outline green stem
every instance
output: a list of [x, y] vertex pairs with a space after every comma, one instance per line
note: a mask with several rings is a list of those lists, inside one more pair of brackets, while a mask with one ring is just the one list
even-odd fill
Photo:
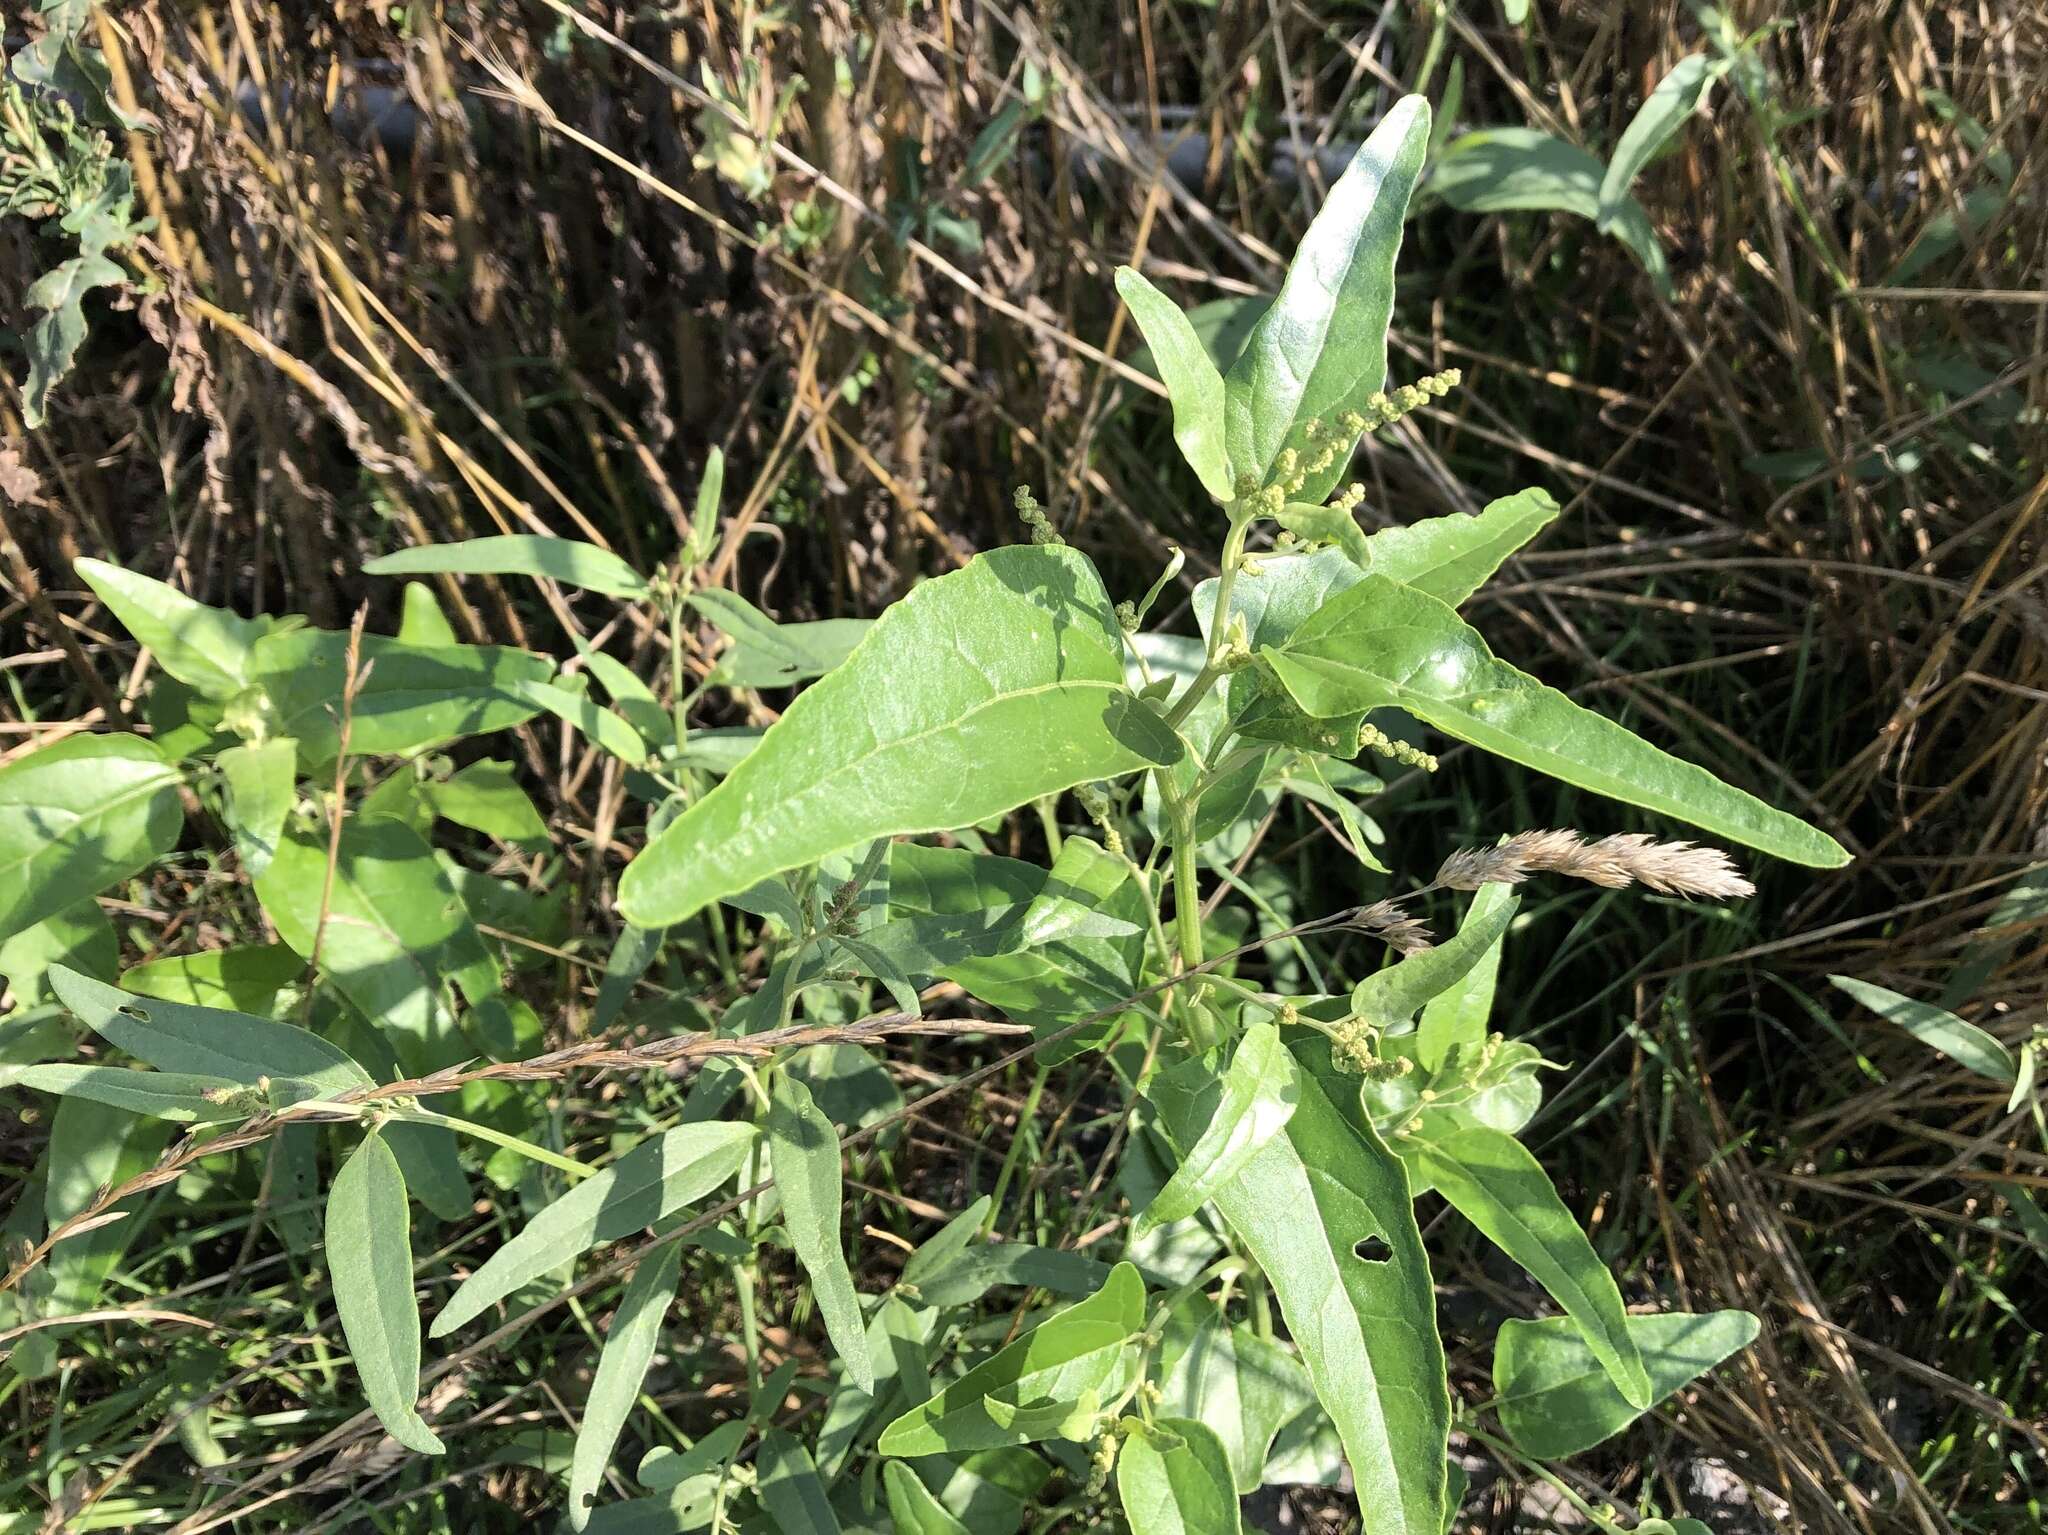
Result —
[[1034, 1122], [1050, 1072], [1050, 1067], [1039, 1060], [1018, 1121], [1016, 1130], [999, 1171], [984, 1229], [986, 1234], [993, 1235], [1002, 1209], [1007, 1190], [1015, 1172], [1026, 1137]]
[[392, 1110], [387, 1117], [400, 1121], [437, 1126], [496, 1145], [580, 1179], [591, 1175], [598, 1170], [573, 1159], [479, 1123], [421, 1108], [414, 1107]]

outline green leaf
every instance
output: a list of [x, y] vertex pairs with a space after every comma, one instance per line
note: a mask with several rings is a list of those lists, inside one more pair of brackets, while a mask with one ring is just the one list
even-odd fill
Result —
[[1318, 1411], [1313, 1389], [1300, 1361], [1271, 1340], [1259, 1337], [1248, 1325], [1228, 1326], [1212, 1302], [1199, 1296], [1186, 1303], [1200, 1318], [1191, 1328], [1184, 1323], [1185, 1309], [1169, 1320], [1162, 1358], [1165, 1365], [1160, 1411], [1168, 1415], [1195, 1419], [1211, 1427], [1224, 1448], [1238, 1493], [1247, 1494], [1260, 1487], [1269, 1452], [1280, 1427], [1305, 1410]]
[[967, 1527], [952, 1515], [907, 1465], [900, 1461], [890, 1460], [883, 1464], [883, 1477], [890, 1516], [897, 1535], [972, 1535]]
[[779, 623], [736, 594], [716, 587], [692, 592], [688, 602], [735, 642], [718, 660], [712, 680], [734, 687], [772, 688], [788, 686], [824, 675], [843, 662], [873, 625], [866, 619], [832, 619], [809, 622]]
[[244, 620], [229, 610], [202, 605], [167, 584], [99, 559], [79, 558], [73, 567], [120, 621], [166, 672], [212, 700], [228, 702], [253, 680], [252, 649], [274, 626], [266, 620]]
[[615, 554], [584, 542], [540, 535], [517, 534], [482, 537], [454, 543], [429, 544], [402, 550], [365, 562], [364, 573], [382, 575], [410, 575], [445, 572], [463, 574], [520, 574], [631, 599], [649, 596], [648, 582]]
[[326, 1209], [326, 1250], [338, 1314], [366, 1396], [386, 1430], [401, 1444], [420, 1453], [440, 1454], [445, 1447], [416, 1411], [420, 1364], [419, 1314], [414, 1288], [407, 1191], [399, 1165], [378, 1133], [371, 1132], [342, 1166], [329, 1192]]
[[[55, 998], [46, 978], [53, 968], [63, 964], [99, 977], [110, 978], [118, 972], [119, 939], [98, 902], [87, 898], [0, 942], [0, 974], [12, 992], [17, 1012], [7, 1016], [6, 1023], [17, 1023], [20, 1012]], [[63, 1033], [68, 1048], [69, 1030]]]
[[1018, 1408], [1071, 1407], [1089, 1393], [1100, 1397], [1110, 1386], [1120, 1390], [1134, 1364], [1131, 1342], [1144, 1328], [1144, 1286], [1132, 1264], [1117, 1264], [1098, 1293], [1046, 1319], [1024, 1336], [890, 1423], [876, 1445], [882, 1455], [911, 1456], [968, 1451], [1029, 1442], [1040, 1436], [1042, 1424], [1018, 1417]]
[[819, 1111], [805, 1085], [786, 1070], [776, 1074], [767, 1121], [769, 1165], [782, 1203], [786, 1228], [797, 1255], [812, 1283], [813, 1293], [828, 1334], [855, 1385], [872, 1394], [875, 1376], [868, 1351], [865, 1324], [843, 1247], [841, 1231], [842, 1181], [840, 1141], [830, 1121]]
[[[1499, 1419], [1517, 1445], [1534, 1458], [1554, 1459], [1579, 1453], [1613, 1436], [1641, 1416], [1641, 1410], [1625, 1401], [1575, 1325], [1564, 1317], [1536, 1321], [1508, 1320], [1500, 1328], [1493, 1361]], [[1627, 1326], [1648, 1373], [1651, 1406], [1659, 1403], [1752, 1342], [1760, 1329], [1756, 1317], [1737, 1309], [1696, 1315], [1681, 1313], [1628, 1317]]]
[[1682, 59], [1657, 85], [1624, 130], [1615, 147], [1598, 189], [1597, 224], [1603, 234], [1610, 231], [1629, 203], [1628, 192], [1640, 171], [1656, 156], [1694, 114], [1708, 89], [1730, 65], [1704, 52]]
[[[380, 636], [363, 635], [358, 668], [359, 687], [350, 711], [349, 751], [355, 755], [409, 755], [461, 738], [512, 727], [531, 718], [542, 707], [520, 691], [553, 675], [549, 661], [524, 651], [498, 646], [416, 646]], [[256, 644], [251, 656], [252, 682], [261, 691], [269, 734], [296, 737], [308, 767], [332, 762], [338, 752], [349, 635], [333, 631], [305, 629], [270, 634]]]
[[1230, 1465], [1218, 1436], [1201, 1422], [1183, 1418], [1162, 1418], [1154, 1425], [1136, 1424], [1122, 1443], [1115, 1471], [1120, 1502], [1133, 1535], [1235, 1535], [1242, 1529], [1237, 1492]]
[[578, 690], [532, 679], [520, 679], [510, 684], [510, 691], [536, 708], [554, 715], [614, 756], [634, 767], [646, 761], [647, 747], [639, 733], [620, 716], [604, 708], [586, 694]]
[[443, 866], [413, 827], [389, 818], [350, 817], [343, 823], [331, 886], [327, 879], [329, 840], [325, 829], [288, 828], [277, 855], [255, 882], [256, 893], [281, 938], [304, 958], [318, 950], [322, 975], [393, 1044], [406, 1073], [416, 1075], [449, 1065], [476, 1052], [459, 1028], [446, 984], [455, 982], [474, 1009], [501, 990], [501, 974]]
[[[79, 1097], [65, 1097], [51, 1118], [41, 1205], [49, 1229], [93, 1207], [102, 1193], [150, 1169], [173, 1133], [169, 1124]], [[145, 1192], [122, 1200], [103, 1211], [107, 1223], [72, 1233], [49, 1253], [49, 1290], [42, 1309], [45, 1316], [83, 1311], [94, 1307], [140, 1230], [151, 1194]]]
[[754, 1145], [756, 1133], [751, 1125], [723, 1122], [686, 1124], [642, 1143], [547, 1206], [458, 1288], [430, 1327], [431, 1337], [445, 1336], [515, 1290], [597, 1244], [633, 1234], [715, 1190], [738, 1170]]
[[1511, 1136], [1474, 1123], [1439, 1132], [1427, 1127], [1410, 1135], [1423, 1170], [1440, 1193], [1484, 1235], [1537, 1280], [1565, 1310], [1624, 1397], [1634, 1408], [1647, 1408], [1652, 1400], [1650, 1379], [1633, 1338], [1618, 1286], [1534, 1156]]
[[1306, 544], [1334, 544], [1355, 563], [1364, 568], [1370, 561], [1369, 539], [1353, 512], [1340, 506], [1297, 502], [1287, 502], [1273, 518], [1279, 526]]
[[[1366, 578], [1363, 570], [1339, 548], [1331, 548], [1304, 555], [1260, 557], [1258, 573], [1243, 573], [1232, 587], [1230, 615], [1243, 618], [1251, 650], [1283, 645], [1322, 606]], [[1257, 739], [1278, 741], [1314, 753], [1333, 751], [1346, 758], [1356, 754], [1359, 717], [1327, 722], [1308, 718], [1283, 691], [1272, 687], [1256, 668], [1245, 668], [1228, 678], [1228, 715], [1241, 733]], [[1217, 583], [1213, 578], [1198, 585], [1192, 601], [1206, 637], [1218, 622], [1213, 612]]]
[[1100, 1288], [1110, 1273], [1109, 1267], [1080, 1253], [1016, 1242], [990, 1243], [972, 1246], [940, 1263], [921, 1267], [914, 1279], [908, 1264], [900, 1284], [915, 1287], [918, 1304], [941, 1309], [972, 1304], [997, 1286], [1019, 1286], [1042, 1289], [1061, 1295], [1087, 1295]]
[[1556, 520], [1561, 508], [1546, 490], [1533, 488], [1490, 502], [1478, 516], [1456, 513], [1378, 531], [1365, 539], [1367, 558], [1362, 562], [1370, 571], [1423, 591], [1455, 608], [1482, 586], [1507, 558]]
[[1083, 556], [1063, 546], [1005, 548], [978, 556], [965, 568], [925, 583], [888, 610], [846, 662], [797, 698], [744, 761], [649, 844], [619, 881], [619, 907], [626, 919], [642, 926], [669, 925], [770, 876], [881, 837], [969, 826], [1070, 786], [1174, 760], [1183, 748], [1161, 719], [1127, 691], [1121, 669], [1122, 636], [1099, 578]]
[[589, 1522], [589, 1503], [600, 1486], [620, 1432], [636, 1401], [660, 1337], [663, 1318], [675, 1294], [684, 1248], [680, 1242], [670, 1242], [640, 1261], [606, 1330], [604, 1343], [575, 1440], [568, 1489], [569, 1522], [578, 1531]]
[[1118, 267], [1114, 283], [1144, 337], [1155, 366], [1172, 402], [1175, 439], [1189, 465], [1215, 500], [1228, 503], [1236, 498], [1224, 445], [1225, 383], [1185, 313], [1133, 268]]
[[1351, 1011], [1383, 1030], [1398, 1029], [1410, 1021], [1428, 1002], [1448, 991], [1484, 959], [1510, 923], [1519, 901], [1511, 895], [1505, 901], [1489, 902], [1483, 910], [1474, 909], [1451, 939], [1435, 947], [1405, 957], [1362, 980], [1351, 993]]
[[[1597, 222], [1601, 211], [1600, 189], [1605, 173], [1601, 161], [1583, 149], [1527, 127], [1499, 127], [1471, 132], [1449, 143], [1432, 169], [1428, 188], [1457, 208], [1475, 213], [1525, 209], [1563, 211]], [[1646, 269], [1659, 291], [1669, 296], [1671, 288], [1668, 266], [1660, 243], [1641, 205], [1630, 195], [1618, 201], [1609, 228]]]
[[27, 340], [29, 374], [23, 393], [23, 421], [32, 431], [45, 425], [49, 392], [69, 371], [88, 330], [82, 299], [96, 288], [121, 286], [126, 279], [122, 268], [97, 251], [83, 251], [40, 276], [23, 295], [26, 306], [46, 311], [30, 328]]
[[1835, 975], [1828, 977], [1834, 985], [1931, 1048], [1957, 1062], [1971, 1072], [2008, 1087], [2017, 1080], [2019, 1066], [2011, 1050], [1995, 1036], [1941, 1008], [1918, 1001], [1876, 985], [1850, 977]]
[[518, 786], [510, 763], [485, 759], [464, 767], [446, 780], [429, 780], [421, 784], [419, 794], [435, 815], [517, 846], [531, 848], [546, 845], [547, 827], [525, 791]]
[[279, 993], [299, 983], [305, 972], [305, 961], [283, 943], [245, 946], [153, 960], [129, 969], [118, 977], [124, 991], [174, 1002], [271, 1016]]
[[1223, 1185], [1230, 1183], [1262, 1148], [1285, 1128], [1297, 1105], [1296, 1066], [1273, 1023], [1254, 1023], [1241, 1039], [1222, 1078], [1220, 1100], [1215, 1111], [1163, 1189], [1132, 1225], [1134, 1241], [1160, 1226], [1195, 1215]]
[[722, 498], [725, 464], [722, 449], [715, 446], [710, 449], [693, 508], [692, 528], [687, 565], [694, 566], [709, 558], [717, 543], [717, 520]]
[[[1374, 130], [1335, 185], [1298, 247], [1279, 295], [1260, 319], [1225, 379], [1226, 444], [1231, 470], [1267, 481], [1282, 449], [1294, 448], [1305, 471], [1321, 454], [1306, 432], [1310, 420], [1325, 422], [1324, 447], [1341, 432], [1337, 417], [1362, 408], [1386, 382], [1386, 335], [1392, 307], [1395, 263], [1409, 200], [1423, 166], [1431, 115], [1424, 99], [1411, 95], [1400, 100]], [[1349, 454], [1342, 451], [1288, 494], [1303, 503], [1321, 503], [1346, 472]]]
[[1418, 1028], [1416, 1058], [1420, 1066], [1432, 1072], [1442, 1065], [1453, 1046], [1465, 1053], [1476, 1052], [1486, 1041], [1505, 936], [1505, 926], [1495, 927], [1495, 914], [1516, 904], [1511, 887], [1501, 883], [1483, 886], [1474, 896], [1460, 925], [1458, 939], [1462, 939], [1466, 931], [1493, 933], [1489, 943], [1464, 973], [1425, 1003]]
[[131, 734], [98, 735], [80, 733], [37, 750], [0, 769], [0, 940], [11, 936], [136, 873], [174, 846], [183, 827], [178, 773], [149, 741]]
[[667, 1446], [656, 1447], [643, 1457], [636, 1474], [642, 1485], [654, 1490], [666, 1490], [728, 1463], [738, 1451], [751, 1428], [745, 1419], [729, 1421], [707, 1431], [685, 1450], [679, 1452]]
[[401, 643], [423, 648], [452, 647], [460, 643], [431, 587], [422, 582], [409, 582], [404, 586], [400, 626], [396, 636]]
[[226, 786], [226, 819], [241, 856], [243, 866], [252, 878], [260, 874], [274, 856], [286, 821], [295, 803], [296, 743], [286, 737], [259, 743], [246, 743], [221, 752], [216, 759]]
[[[1341, 1112], [1320, 1083], [1335, 1076], [1327, 1044], [1318, 1036], [1297, 1044], [1298, 1104], [1285, 1129], [1215, 1196], [1216, 1207], [1267, 1277], [1323, 1407], [1335, 1425], [1353, 1472], [1366, 1535], [1403, 1535], [1442, 1528], [1450, 1405], [1431, 1277], [1402, 1164], [1364, 1125]], [[1196, 1140], [1200, 1127], [1168, 1104], [1170, 1129], [1182, 1146]]]
[[142, 997], [61, 967], [52, 973], [53, 986], [66, 1007], [102, 1037], [161, 1071], [216, 1078], [251, 1086], [268, 1077], [278, 1088], [289, 1084], [297, 1096], [330, 1096], [375, 1085], [369, 1073], [345, 1052], [309, 1030], [242, 1013]]
[[1829, 836], [1653, 746], [1495, 658], [1480, 636], [1439, 600], [1380, 576], [1368, 575], [1309, 617], [1282, 646], [1260, 652], [1296, 704], [1319, 719], [1383, 707], [1400, 707], [1448, 735], [1579, 787], [1677, 818], [1734, 841], [1801, 864], [1834, 868], [1850, 856]]
[[826, 1491], [807, 1450], [795, 1437], [780, 1429], [770, 1429], [762, 1436], [757, 1460], [759, 1500], [771, 1523], [783, 1535], [839, 1535], [841, 1527], [826, 1497]]
[[156, 1071], [139, 1071], [120, 1067], [61, 1064], [34, 1064], [0, 1067], [0, 1086], [24, 1086], [62, 1096], [78, 1097], [131, 1112], [182, 1123], [224, 1121], [248, 1117], [251, 1109], [217, 1101], [207, 1094], [235, 1095], [239, 1085], [227, 1079]]

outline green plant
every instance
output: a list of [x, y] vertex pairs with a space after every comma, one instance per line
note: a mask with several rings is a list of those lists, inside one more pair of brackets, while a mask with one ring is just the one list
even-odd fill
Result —
[[[1116, 277], [1171, 396], [1175, 440], [1218, 509], [1220, 572], [1194, 594], [1202, 637], [1142, 632], [1167, 579], [1124, 604], [1021, 491], [1032, 539], [921, 585], [872, 624], [782, 624], [696, 578], [715, 547], [722, 466], [714, 460], [679, 556], [652, 578], [594, 545], [524, 535], [406, 549], [366, 566], [373, 574], [516, 574], [622, 601], [672, 638], [667, 695], [591, 645], [562, 666], [522, 649], [458, 644], [426, 586], [410, 586], [396, 638], [226, 613], [102, 561], [79, 572], [159, 665], [151, 735], [73, 736], [0, 770], [0, 940], [18, 946], [12, 985], [41, 1004], [9, 1026], [0, 1081], [58, 1097], [40, 1197], [15, 1209], [5, 1287], [25, 1339], [76, 1324], [162, 1188], [207, 1162], [259, 1161], [265, 1190], [326, 1186], [324, 1248], [361, 1394], [401, 1446], [434, 1454], [444, 1441], [422, 1406], [416, 1224], [467, 1218], [479, 1174], [525, 1223], [438, 1305], [426, 1335], [440, 1341], [520, 1296], [576, 1297], [627, 1270], [565, 1477], [572, 1527], [1011, 1529], [1098, 1507], [1109, 1479], [1134, 1530], [1228, 1531], [1273, 1464], [1350, 1465], [1368, 1535], [1441, 1535], [1456, 1509], [1447, 1449], [1454, 1411], [1415, 1199], [1433, 1190], [1545, 1287], [1564, 1314], [1502, 1328], [1492, 1402], [1459, 1409], [1537, 1460], [1598, 1444], [1752, 1339], [1747, 1314], [1638, 1316], [1518, 1134], [1541, 1102], [1537, 1051], [1488, 1031], [1495, 974], [1523, 882], [1539, 873], [1718, 899], [1750, 891], [1722, 853], [1640, 835], [1527, 830], [1447, 856], [1417, 889], [1256, 933], [1201, 898], [1204, 867], [1257, 903], [1226, 852], [1282, 793], [1336, 815], [1364, 876], [1387, 874], [1355, 795], [1378, 788], [1360, 751], [1433, 772], [1419, 728], [1797, 864], [1844, 863], [1835, 841], [1501, 663], [1456, 610], [1558, 511], [1539, 489], [1467, 514], [1364, 533], [1342, 479], [1357, 440], [1457, 385], [1455, 373], [1386, 389], [1395, 256], [1429, 136], [1429, 111], [1410, 97], [1378, 126], [1305, 235], [1282, 289], [1223, 373], [1181, 311], [1129, 268]], [[885, 1293], [863, 1293], [847, 1255], [841, 1158], [909, 1113], [850, 1102], [806, 1052], [934, 1029], [974, 1037], [1026, 1031], [1039, 1066], [1093, 1051], [1118, 1092], [1132, 1223], [1120, 1261], [988, 1238], [1010, 1173], [911, 1252]], [[590, 1021], [604, 1032], [665, 954], [711, 955], [734, 982], [732, 920], [771, 940], [766, 972], [706, 1030], [540, 1051], [547, 1032], [486, 930], [560, 947], [540, 900], [434, 845], [443, 822], [507, 847], [544, 847], [548, 830], [502, 759], [449, 760], [448, 747], [550, 717], [596, 746], [648, 806], [649, 842], [626, 867]], [[226, 947], [209, 967], [119, 977], [97, 895], [177, 844], [188, 791], [216, 823], [277, 943]], [[638, 1463], [643, 1497], [596, 1505], [688, 1262], [731, 1277], [746, 1361], [746, 1411]], [[630, 1111], [602, 1163], [572, 1155], [538, 1083], [592, 1068], [696, 1072], [674, 1112]], [[761, 1368], [762, 1270], [786, 1251], [805, 1274], [831, 1363]], [[1394, 951], [1347, 989], [1297, 957], [1256, 986], [1260, 957], [1342, 928]], [[689, 719], [704, 690], [810, 683], [770, 727], [701, 731]], [[988, 853], [983, 832], [1028, 807], [1045, 833], [1044, 865]], [[1068, 1298], [1061, 1310], [983, 1318], [974, 1307], [999, 1284]], [[920, 993], [942, 979], [995, 1015], [927, 1020]], [[1436, 943], [1416, 902], [1443, 891], [1471, 894], [1455, 932]], [[303, 1209], [279, 1200], [270, 1223], [295, 1252], [320, 1242]], [[651, 1234], [622, 1263], [560, 1283], [590, 1248]], [[727, 636], [701, 678], [686, 670], [686, 623]], [[17, 1348], [15, 1370], [49, 1369], [48, 1352]]]

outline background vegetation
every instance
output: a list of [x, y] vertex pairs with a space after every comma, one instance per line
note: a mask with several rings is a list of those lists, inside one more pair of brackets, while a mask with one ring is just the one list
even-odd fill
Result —
[[[4, 104], [0, 303], [11, 380], [0, 392], [0, 761], [85, 729], [163, 729], [141, 659], [71, 568], [107, 556], [217, 605], [395, 630], [400, 584], [362, 576], [363, 561], [408, 544], [524, 530], [590, 539], [648, 571], [675, 552], [711, 448], [724, 450], [726, 498], [710, 577], [784, 620], [873, 614], [919, 577], [1021, 536], [1010, 496], [1029, 483], [1062, 533], [1133, 591], [1183, 544], [1182, 599], [1215, 540], [1108, 278], [1130, 261], [1187, 305], [1266, 292], [1340, 156], [1402, 90], [1426, 92], [1450, 128], [1531, 128], [1607, 160], [1650, 87], [1714, 33], [1766, 35], [1635, 187], [1669, 274], [1577, 213], [1426, 198], [1402, 252], [1393, 376], [1461, 368], [1465, 386], [1367, 445], [1368, 524], [1413, 520], [1543, 484], [1567, 512], [1481, 601], [1504, 656], [1835, 833], [1858, 860], [1827, 876], [1756, 860], [1760, 896], [1726, 911], [1570, 892], [1531, 903], [1508, 947], [1497, 1027], [1583, 1069], [1529, 1137], [1615, 1270], [1765, 1318], [1760, 1342], [1683, 1403], [1579, 1466], [1587, 1489], [1687, 1503], [1721, 1529], [2000, 1531], [2034, 1527], [2044, 1492], [2044, 1145], [2003, 1094], [1825, 984], [1837, 972], [1951, 1006], [2018, 1045], [2048, 1007], [2048, 613], [2042, 595], [2048, 21], [2036, 7], [1850, 3], [1827, 7], [1249, 3], [645, 5], [47, 1], [6, 47], [69, 91], [71, 120], [29, 88]], [[48, 1374], [0, 1373], [0, 1528], [517, 1529], [559, 1505], [558, 1475], [611, 1289], [444, 1356], [446, 1459], [410, 1457], [358, 1412], [320, 1259], [278, 1250], [236, 1189], [187, 1178], [121, 1260], [108, 1304], [160, 1306], [189, 1320], [67, 1331]], [[1120, 1230], [1103, 1085], [1085, 1059], [1040, 1079], [1028, 1064], [946, 1095], [850, 1172], [866, 1261], [884, 1268], [983, 1191], [1005, 1235], [1082, 1250]], [[519, 732], [517, 760], [552, 834], [541, 849], [463, 848], [529, 898], [489, 925], [556, 1045], [586, 1037], [613, 933], [610, 888], [644, 818], [617, 763], [545, 722]], [[263, 938], [245, 877], [201, 832], [106, 907], [130, 964]], [[438, 588], [460, 636], [568, 653], [578, 638], [653, 676], [672, 637], [598, 600], [473, 579]], [[1499, 828], [1571, 822], [1511, 769], [1464, 752], [1388, 791], [1397, 870]], [[655, 1399], [684, 1422], [745, 1391], [729, 1286], [677, 1311]], [[1314, 810], [1293, 803], [1260, 828], [1261, 864], [1306, 917], [1367, 897]], [[1430, 1233], [1452, 1353], [1528, 1303], [1521, 1281], [1448, 1228]], [[639, 1038], [700, 1026], [761, 973], [758, 951], [656, 977], [627, 1018]], [[546, 1088], [565, 1144], [600, 1145], [687, 1088], [577, 1073]], [[1470, 1529], [1535, 1531], [1576, 1517], [1545, 1484], [1471, 1446]], [[959, 1079], [990, 1053], [937, 1038], [877, 1052], [903, 1096]], [[62, 269], [88, 330], [44, 401], [52, 289], [30, 281]], [[0, 1131], [5, 1182], [28, 1177], [49, 1128], [14, 1094]], [[503, 1241], [507, 1211], [444, 1226], [438, 1259], [460, 1268]], [[1273, 1528], [1343, 1528], [1345, 1501], [1315, 1490], [1266, 1508]], [[704, 722], [762, 723], [788, 695], [718, 692]], [[766, 1336], [777, 1357], [807, 1358], [817, 1318], [791, 1311]], [[703, 676], [719, 639], [678, 636]], [[1028, 817], [992, 842], [1038, 846]]]

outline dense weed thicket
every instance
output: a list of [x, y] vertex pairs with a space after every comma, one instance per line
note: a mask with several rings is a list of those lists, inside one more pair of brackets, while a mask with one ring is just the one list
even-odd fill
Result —
[[0, 1089], [0, 1529], [976, 1531], [2014, 1531], [2043, 1521], [2048, 861], [2043, 501], [2048, 23], [2030, 7], [1116, 4], [382, 4], [51, 0], [7, 22], [0, 113]]

